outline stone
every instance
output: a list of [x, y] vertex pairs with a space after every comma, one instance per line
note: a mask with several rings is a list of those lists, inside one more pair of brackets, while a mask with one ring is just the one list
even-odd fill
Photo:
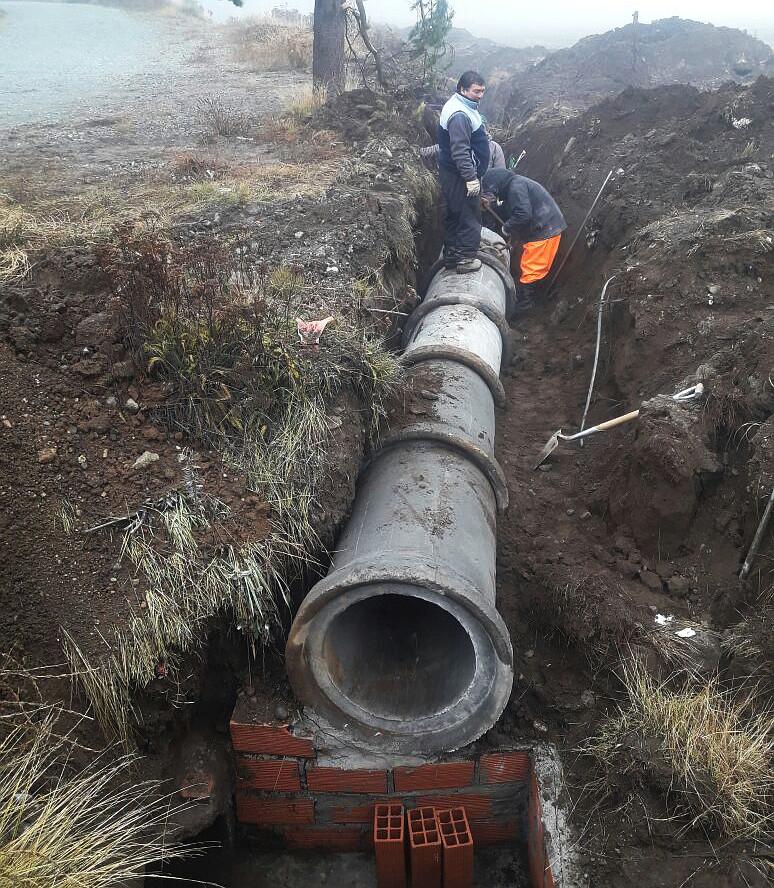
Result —
[[645, 586], [654, 591], [662, 591], [663, 584], [660, 575], [648, 570], [643, 570], [640, 575], [640, 580]]
[[683, 597], [690, 591], [690, 583], [688, 579], [680, 575], [675, 575], [669, 579], [667, 584], [670, 593], [678, 597]]
[[76, 327], [76, 342], [77, 346], [97, 345], [105, 341], [111, 341], [115, 338], [118, 328], [116, 320], [110, 311], [102, 311], [84, 318]]
[[112, 426], [111, 418], [106, 414], [102, 413], [89, 419], [84, 425], [85, 430], [96, 432], [100, 434], [104, 434], [108, 432]]
[[123, 361], [119, 361], [114, 363], [111, 369], [111, 376], [114, 381], [125, 381], [134, 378], [135, 374], [135, 368], [134, 363], [130, 360]]
[[585, 708], [589, 708], [594, 707], [596, 700], [595, 694], [589, 689], [587, 689], [582, 692], [581, 697], [581, 702]]
[[289, 716], [289, 712], [287, 708], [282, 704], [277, 704], [274, 710], [274, 714], [276, 719], [281, 722], [285, 722]]
[[85, 359], [77, 362], [71, 366], [72, 371], [85, 378], [93, 378], [99, 376], [103, 371], [103, 366], [100, 361], [92, 359]]
[[40, 337], [43, 342], [52, 343], [60, 341], [64, 336], [66, 328], [62, 319], [56, 315], [45, 319], [41, 326]]
[[129, 413], [134, 414], [138, 413], [140, 408], [138, 403], [134, 399], [130, 397], [125, 403], [125, 408]]
[[146, 450], [135, 461], [133, 465], [133, 469], [145, 469], [154, 463], [159, 461], [160, 458], [158, 454], [152, 451]]
[[40, 464], [48, 464], [54, 461], [57, 455], [57, 448], [53, 445], [52, 447], [42, 448], [38, 453], [37, 459]]

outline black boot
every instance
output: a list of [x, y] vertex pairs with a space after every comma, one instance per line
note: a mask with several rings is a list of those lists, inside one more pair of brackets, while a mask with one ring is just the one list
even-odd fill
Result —
[[445, 269], [455, 269], [460, 257], [455, 252], [449, 251], [444, 250], [443, 257], [443, 261]]
[[516, 298], [514, 309], [514, 314], [523, 313], [533, 308], [537, 303], [542, 281], [536, 281], [529, 283], [517, 283]]

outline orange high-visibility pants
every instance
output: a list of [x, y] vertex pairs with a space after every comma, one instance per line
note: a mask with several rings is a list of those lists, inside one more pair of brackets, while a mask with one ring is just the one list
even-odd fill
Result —
[[561, 238], [561, 233], [545, 240], [524, 243], [522, 253], [520, 267], [521, 271], [520, 282], [526, 284], [541, 280], [547, 276], [558, 251]]

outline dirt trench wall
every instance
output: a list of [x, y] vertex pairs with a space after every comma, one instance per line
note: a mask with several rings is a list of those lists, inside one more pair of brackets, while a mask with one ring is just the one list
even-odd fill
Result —
[[[749, 447], [746, 423], [759, 423], [774, 409], [771, 387], [766, 385], [771, 354], [766, 305], [771, 297], [771, 212], [774, 175], [770, 165], [772, 81], [762, 77], [747, 89], [729, 86], [708, 95], [680, 86], [648, 91], [630, 89], [562, 127], [524, 130], [509, 147], [528, 151], [518, 170], [545, 182], [565, 212], [569, 225], [565, 248], [610, 169], [614, 174], [563, 272], [555, 294], [552, 323], [579, 324], [578, 350], [587, 353], [595, 339], [596, 304], [604, 280], [615, 273], [608, 295], [611, 305], [604, 318], [600, 373], [595, 403], [617, 403], [615, 410], [591, 412], [591, 421], [645, 405], [642, 421], [629, 431], [634, 443], [621, 458], [611, 484], [608, 518], [616, 526], [628, 526], [643, 550], [655, 555], [659, 542], [671, 553], [682, 545], [702, 502], [711, 499], [724, 477], [733, 480], [731, 464]], [[680, 422], [681, 411], [665, 413], [662, 402], [647, 406], [654, 395], [665, 395], [703, 379], [710, 394], [704, 408], [690, 423]], [[744, 440], [727, 447], [740, 430]]]

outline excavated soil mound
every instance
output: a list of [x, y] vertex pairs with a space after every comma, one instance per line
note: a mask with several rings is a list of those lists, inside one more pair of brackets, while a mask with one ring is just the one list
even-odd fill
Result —
[[768, 45], [737, 29], [719, 27], [674, 17], [647, 24], [638, 22], [597, 35], [586, 37], [571, 47], [557, 51], [498, 86], [498, 100], [502, 101], [508, 88], [511, 96], [504, 101], [504, 119], [521, 124], [532, 116], [539, 121], [567, 119], [627, 87], [655, 87], [672, 83], [688, 84], [704, 89], [716, 88], [728, 80], [748, 82], [761, 74], [771, 74], [774, 58]]

